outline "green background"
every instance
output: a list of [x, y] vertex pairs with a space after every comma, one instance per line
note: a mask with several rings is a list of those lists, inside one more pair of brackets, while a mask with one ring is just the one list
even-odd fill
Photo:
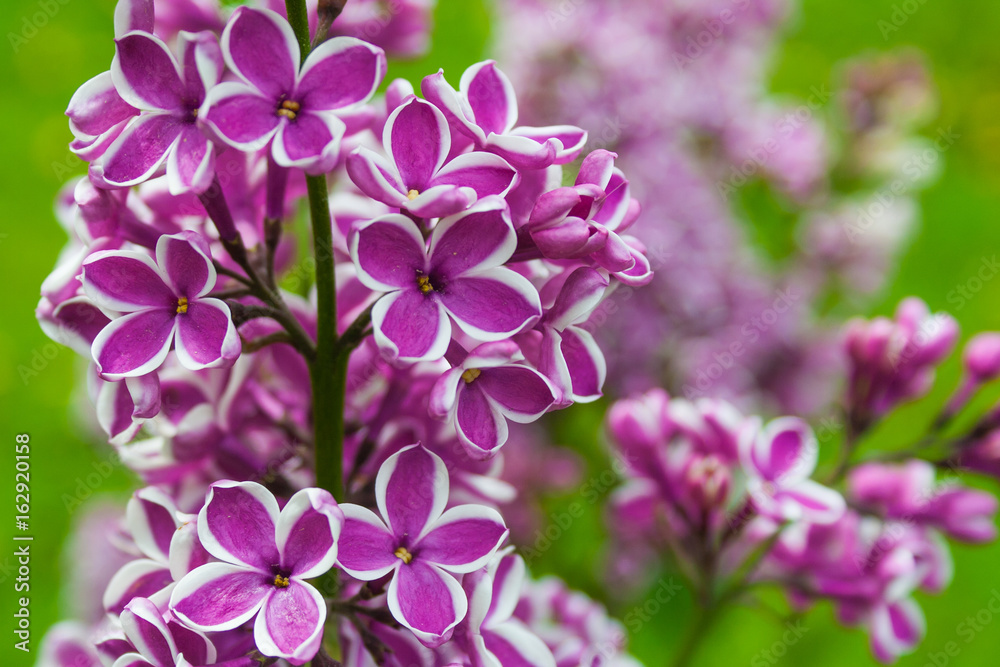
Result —
[[[75, 88], [110, 65], [113, 0], [6, 0], [2, 16], [0, 133], [0, 284], [7, 286], [0, 300], [0, 437], [4, 442], [0, 466], [4, 478], [0, 522], [0, 663], [25, 666], [34, 662], [13, 649], [13, 473], [15, 433], [30, 433], [32, 449], [32, 641], [36, 648], [45, 628], [63, 615], [66, 601], [60, 591], [62, 543], [77, 513], [66, 511], [65, 500], [78, 494], [109, 495], [123, 501], [133, 481], [120, 468], [92, 489], [84, 480], [109, 453], [93, 445], [70, 408], [80, 364], [72, 352], [48, 342], [32, 317], [39, 287], [66, 239], [51, 214], [53, 196], [69, 175], [84, 171], [65, 146], [70, 137], [63, 111]], [[926, 52], [942, 97], [941, 117], [931, 128], [952, 126], [962, 137], [946, 154], [946, 168], [940, 180], [920, 196], [925, 218], [919, 235], [906, 252], [892, 286], [878, 299], [871, 312], [889, 312], [902, 296], [919, 294], [935, 309], [948, 309], [946, 294], [975, 275], [983, 259], [1000, 250], [1000, 230], [994, 217], [1000, 208], [1000, 4], [993, 0], [911, 0], [907, 3], [884, 0], [805, 0], [787, 29], [775, 63], [774, 90], [805, 97], [812, 86], [831, 83], [839, 61], [854, 55], [912, 45]], [[983, 610], [1000, 587], [1000, 544], [977, 548], [954, 546], [956, 580], [943, 596], [919, 598], [929, 620], [926, 641], [900, 665], [988, 665], [1000, 654], [1000, 617], [970, 637], [957, 626]], [[777, 647], [781, 664], [835, 665], [872, 662], [864, 633], [836, 626], [829, 606], [821, 605], [803, 619], [804, 636], [793, 644], [782, 644], [782, 622], [757, 611], [738, 609], [724, 616], [699, 653], [697, 664], [773, 664], [762, 651]], [[440, 0], [434, 49], [424, 60], [390, 68], [390, 75], [418, 78], [443, 66], [453, 81], [466, 66], [488, 55], [489, 17], [480, 0]], [[595, 510], [574, 523], [537, 564], [536, 571], [560, 573], [576, 586], [594, 591], [600, 576], [597, 552], [602, 536]], [[690, 615], [690, 599], [684, 591], [654, 613], [632, 639], [636, 655], [649, 666], [666, 664]], [[901, 446], [918, 430], [958, 377], [954, 359], [946, 367], [934, 396], [908, 409], [875, 435], [877, 447]], [[594, 476], [603, 470], [594, 436], [601, 417], [595, 408], [578, 407], [553, 421], [559, 441], [577, 443], [590, 453]], [[991, 280], [956, 314], [966, 332], [1000, 328], [1000, 282]], [[909, 13], [904, 24], [884, 38], [878, 21], [890, 21], [896, 7]], [[551, 512], [563, 511], [582, 496], [573, 493], [552, 503]], [[642, 596], [615, 609], [622, 616], [649, 598]], [[750, 223], [769, 230], [765, 211], [756, 211]], [[950, 658], [942, 653], [954, 641], [959, 655]]]

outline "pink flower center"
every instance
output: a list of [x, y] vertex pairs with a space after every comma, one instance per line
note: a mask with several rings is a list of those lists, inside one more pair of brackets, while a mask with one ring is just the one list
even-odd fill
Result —
[[283, 100], [277, 111], [277, 115], [286, 117], [290, 120], [294, 120], [297, 116], [297, 113], [301, 107], [299, 103], [292, 100]]
[[402, 560], [405, 564], [409, 564], [413, 560], [413, 556], [406, 548], [401, 546], [395, 550], [394, 555], [398, 558]]
[[185, 297], [180, 297], [177, 302], [176, 311], [177, 314], [183, 314], [187, 312], [188, 308], [188, 299]]

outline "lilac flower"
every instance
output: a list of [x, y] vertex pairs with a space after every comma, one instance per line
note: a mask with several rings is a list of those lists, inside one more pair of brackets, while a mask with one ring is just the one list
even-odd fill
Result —
[[204, 297], [215, 287], [216, 273], [206, 241], [195, 232], [160, 237], [156, 247], [156, 263], [145, 253], [130, 251], [104, 251], [92, 254], [84, 264], [82, 280], [85, 291], [92, 301], [106, 311], [126, 314], [111, 321], [95, 338], [92, 351], [93, 358], [105, 380], [114, 380], [145, 375], [162, 365], [173, 343], [180, 363], [191, 370], [228, 365], [240, 354], [241, 344], [226, 304], [220, 300]]
[[554, 404], [554, 389], [543, 375], [529, 366], [519, 363], [523, 358], [516, 344], [510, 341], [482, 344], [470, 352], [464, 360], [439, 378], [430, 393], [430, 413], [454, 423], [460, 440], [465, 444], [469, 455], [476, 459], [491, 458], [508, 438], [507, 420], [523, 423], [534, 422]]
[[516, 127], [518, 116], [517, 100], [510, 80], [490, 60], [470, 66], [462, 75], [459, 91], [455, 91], [444, 78], [443, 71], [425, 78], [422, 84], [423, 95], [443, 112], [454, 127], [479, 149], [495, 152], [519, 169], [541, 169], [553, 164], [564, 164], [575, 160], [586, 143], [587, 133], [574, 126]]
[[349, 575], [364, 581], [373, 581], [391, 574], [387, 595], [389, 608], [394, 618], [430, 647], [447, 641], [456, 625], [465, 617], [468, 607], [466, 596], [454, 575], [471, 572], [485, 566], [509, 533], [496, 510], [480, 505], [460, 505], [445, 511], [449, 493], [449, 475], [442, 459], [419, 445], [412, 445], [388, 458], [379, 471], [375, 487], [379, 515], [364, 507], [346, 504], [341, 506], [346, 518], [341, 536], [338, 563]]
[[903, 464], [894, 466], [871, 463], [855, 468], [849, 475], [849, 496], [858, 506], [881, 515], [889, 520], [908, 521], [936, 528], [959, 540], [977, 543], [992, 541], [998, 535], [993, 521], [997, 511], [997, 501], [991, 494], [950, 484], [936, 485], [933, 465], [925, 461], [911, 460]]
[[777, 520], [797, 521], [803, 518], [814, 523], [829, 523], [835, 521], [843, 514], [845, 503], [841, 494], [810, 479], [818, 459], [818, 444], [810, 426], [799, 418], [781, 417], [761, 426], [758, 419], [742, 434], [740, 444], [743, 465], [749, 475], [748, 488], [751, 500], [758, 511]]
[[70, 150], [83, 160], [91, 161], [99, 159], [133, 119], [141, 112], [126, 102], [116, 90], [110, 71], [97, 75], [80, 86], [71, 98], [65, 113], [69, 120], [70, 129], [75, 138], [70, 144]]
[[298, 43], [289, 23], [275, 12], [241, 6], [234, 12], [222, 35], [222, 49], [227, 66], [243, 80], [225, 82], [213, 88], [206, 99], [205, 121], [231, 146], [244, 151], [259, 150], [271, 142], [271, 154], [279, 166], [300, 168], [310, 173], [323, 173], [333, 167], [339, 156], [340, 145], [346, 126], [336, 113], [350, 110], [371, 97], [386, 72], [385, 56], [381, 49], [354, 38], [340, 37], [328, 40], [311, 52], [300, 68], [301, 55]]
[[41, 644], [38, 664], [53, 667], [101, 667], [102, 663], [86, 628], [80, 623], [76, 621], [63, 621], [54, 625], [46, 632]]
[[372, 314], [375, 339], [384, 352], [401, 361], [435, 360], [445, 354], [452, 336], [451, 318], [467, 334], [481, 341], [502, 340], [528, 326], [541, 312], [538, 293], [527, 279], [502, 265], [512, 254], [516, 245], [516, 236], [504, 202], [498, 197], [487, 197], [466, 211], [441, 220], [431, 232], [428, 246], [416, 222], [402, 215], [387, 215], [359, 225], [351, 243], [351, 256], [358, 270], [358, 278], [369, 288], [388, 293], [375, 304]]
[[198, 533], [206, 549], [222, 562], [203, 565], [186, 576], [178, 583], [171, 596], [170, 610], [188, 625], [204, 631], [217, 631], [235, 628], [255, 617], [254, 638], [258, 649], [266, 655], [284, 658], [295, 665], [304, 664], [316, 654], [321, 642], [327, 610], [322, 595], [305, 581], [329, 571], [337, 557], [337, 542], [344, 516], [328, 492], [318, 489], [304, 489], [294, 495], [280, 512], [275, 497], [261, 485], [251, 482], [222, 481], [212, 485], [205, 505], [198, 515]]
[[214, 175], [214, 146], [198, 125], [198, 115], [208, 90], [221, 80], [223, 63], [216, 36], [209, 32], [179, 34], [179, 62], [160, 39], [143, 31], [131, 31], [116, 39], [116, 54], [111, 66], [111, 77], [117, 91], [127, 103], [143, 112], [128, 124], [107, 150], [92, 175], [106, 184], [123, 187], [137, 184], [151, 178], [165, 164], [170, 194], [179, 194], [190, 191], [201, 192], [207, 189]]
[[473, 656], [473, 663], [485, 667], [556, 667], [556, 661], [547, 645], [521, 621], [513, 616], [523, 590], [526, 571], [524, 560], [509, 548], [496, 556], [487, 567], [466, 576], [462, 584], [469, 596], [469, 613], [464, 625], [466, 636], [461, 638], [470, 645], [468, 650]]
[[504, 159], [491, 153], [477, 152], [467, 153], [448, 160], [452, 146], [451, 135], [446, 118], [435, 106], [412, 96], [392, 112], [387, 121], [383, 133], [383, 143], [389, 160], [362, 146], [349, 156], [347, 166], [350, 177], [365, 194], [388, 205], [407, 210], [419, 217], [428, 218], [448, 216], [466, 209], [480, 199], [489, 195], [504, 196], [517, 182], [517, 173]]
[[[156, 606], [146, 598], [136, 597], [125, 608], [121, 614], [120, 619], [125, 636], [135, 650], [120, 656], [114, 663], [113, 667], [186, 667], [215, 664], [217, 652], [211, 641], [201, 633], [190, 629], [173, 620], [166, 621]], [[244, 665], [253, 664], [248, 658]]]
[[971, 380], [977, 384], [988, 382], [1000, 376], [1000, 333], [990, 332], [983, 332], [972, 337], [966, 345], [963, 351], [963, 365]]

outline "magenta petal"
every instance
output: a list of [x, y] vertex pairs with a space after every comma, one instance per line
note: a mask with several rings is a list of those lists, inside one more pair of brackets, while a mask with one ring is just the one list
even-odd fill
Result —
[[376, 496], [378, 507], [387, 520], [390, 530], [398, 537], [408, 536], [410, 540], [416, 540], [428, 525], [436, 521], [444, 509], [449, 495], [449, 481], [447, 469], [440, 457], [417, 445], [402, 450], [388, 459], [379, 471], [376, 482]]
[[139, 108], [171, 111], [182, 108], [183, 85], [176, 61], [160, 39], [147, 33], [132, 32], [116, 40], [116, 53], [111, 66], [112, 76], [118, 91], [128, 103]]
[[351, 255], [358, 269], [359, 280], [372, 290], [387, 291], [402, 288], [416, 289], [418, 274], [427, 271], [424, 239], [413, 221], [401, 215], [388, 215], [360, 225], [351, 243]]
[[496, 66], [495, 61], [487, 61], [472, 66], [464, 73], [461, 82], [461, 87], [475, 115], [476, 124], [487, 133], [505, 134], [516, 124], [518, 111], [514, 90], [510, 81]]
[[389, 585], [388, 596], [389, 609], [398, 621], [415, 632], [421, 641], [432, 646], [441, 643], [466, 614], [468, 607], [467, 599], [461, 587], [453, 576], [419, 560], [415, 560], [409, 564], [401, 567]]
[[404, 203], [404, 207], [412, 214], [417, 217], [426, 219], [443, 217], [456, 214], [467, 209], [476, 202], [477, 198], [475, 191], [470, 188], [451, 185], [436, 185], [421, 192], [417, 197]]
[[486, 649], [490, 651], [503, 667], [553, 667], [557, 664], [550, 650], [539, 636], [514, 619], [482, 633]]
[[255, 623], [254, 638], [258, 649], [265, 655], [285, 658], [295, 665], [301, 665], [313, 658], [318, 651], [326, 618], [326, 603], [314, 587], [292, 578], [288, 587], [273, 589]]
[[176, 145], [168, 157], [167, 166], [167, 175], [170, 194], [179, 195], [188, 192], [202, 192], [208, 189], [214, 174], [214, 146], [197, 126], [189, 125], [183, 129]]
[[447, 121], [442, 113], [431, 104], [414, 97], [394, 111], [387, 122], [383, 141], [391, 159], [397, 167], [405, 190], [422, 191], [429, 187], [431, 178], [444, 162], [450, 149], [450, 135]]
[[69, 117], [74, 134], [81, 133], [94, 137], [102, 135], [114, 126], [138, 114], [138, 110], [124, 101], [115, 88], [110, 72], [104, 72], [85, 82], [73, 95], [65, 113]]
[[563, 332], [560, 349], [567, 366], [575, 399], [579, 402], [588, 402], [601, 396], [603, 384], [606, 377], [606, 361], [600, 348], [589, 332], [575, 327], [570, 327]]
[[173, 309], [176, 305], [176, 297], [165, 283], [158, 268], [149, 256], [143, 253], [124, 251], [105, 251], [95, 253], [84, 263], [82, 279], [85, 292], [96, 305], [113, 311], [128, 312], [149, 308], [160, 308]]
[[156, 261], [158, 266], [166, 275], [175, 295], [182, 296], [192, 300], [205, 294], [213, 288], [216, 280], [216, 272], [211, 260], [210, 250], [206, 242], [197, 233], [185, 232], [180, 234], [169, 236], [161, 236], [157, 243], [156, 252]]
[[300, 50], [290, 25], [284, 18], [269, 10], [259, 10], [241, 6], [234, 13], [225, 29], [222, 39], [222, 48], [230, 68], [265, 95], [276, 100], [293, 90], [300, 61]]
[[520, 330], [541, 313], [537, 292], [526, 278], [505, 267], [498, 267], [469, 276], [464, 276], [452, 280], [441, 294], [441, 302], [463, 330], [481, 340], [487, 341], [505, 338]]
[[152, 33], [154, 29], [154, 0], [119, 0], [116, 5], [114, 13], [114, 33], [116, 37], [122, 36], [131, 31], [140, 31]]
[[561, 165], [575, 160], [586, 145], [588, 135], [586, 131], [574, 126], [554, 126], [550, 127], [518, 127], [511, 133], [517, 136], [527, 137], [543, 144], [554, 138], [563, 146], [556, 151], [554, 163]]
[[275, 539], [275, 526], [278, 513], [277, 503], [273, 495], [262, 486], [252, 482], [218, 482], [211, 487], [208, 502], [198, 515], [198, 534], [209, 553], [222, 560], [239, 563], [267, 572], [280, 561]]
[[394, 167], [382, 156], [369, 149], [361, 147], [349, 155], [346, 161], [347, 172], [354, 184], [365, 194], [378, 201], [394, 207], [404, 207], [409, 200], [396, 172]]
[[299, 578], [308, 579], [321, 575], [332, 567], [337, 558], [337, 541], [343, 522], [343, 514], [330, 493], [322, 489], [311, 488], [298, 491], [283, 508], [278, 520], [276, 536], [282, 568]]
[[139, 559], [129, 562], [124, 566], [113, 576], [104, 593], [102, 601], [105, 608], [111, 614], [119, 614], [134, 597], [150, 597], [158, 593], [173, 582], [169, 569], [163, 565], [154, 561], [146, 559]]
[[114, 320], [102, 330], [95, 340], [92, 350], [93, 359], [98, 365], [102, 376], [109, 380], [113, 380], [144, 375], [158, 368], [166, 358], [173, 338], [175, 313], [170, 309], [150, 309], [129, 314]]
[[214, 664], [216, 657], [216, 649], [213, 643], [206, 636], [199, 632], [188, 628], [174, 620], [170, 620], [167, 625], [176, 645], [178, 654], [182, 654], [189, 664], [196, 666]]
[[225, 365], [238, 357], [242, 348], [240, 339], [232, 320], [228, 306], [221, 300], [203, 298], [188, 304], [187, 312], [176, 315], [176, 353], [181, 364], [190, 370], [194, 370]]
[[204, 115], [205, 121], [214, 128], [227, 144], [242, 150], [257, 150], [264, 147], [278, 129], [281, 117], [277, 115], [275, 100], [262, 96], [243, 84], [235, 82], [224, 82], [210, 90], [205, 101], [206, 111]]
[[120, 617], [122, 628], [126, 636], [141, 654], [159, 665], [173, 665], [177, 651], [172, 637], [159, 611], [154, 604], [145, 598], [136, 597], [126, 606]]
[[149, 487], [136, 492], [128, 502], [126, 515], [128, 527], [136, 543], [145, 555], [165, 563], [169, 554], [170, 542], [178, 527], [178, 523], [174, 516], [175, 508], [169, 498], [155, 487]]
[[480, 198], [492, 195], [504, 195], [517, 183], [517, 172], [501, 157], [491, 153], [475, 152], [458, 156], [443, 167], [434, 177], [430, 184], [434, 186], [445, 184], [472, 188]]
[[480, 375], [474, 382], [503, 409], [505, 416], [515, 421], [522, 422], [535, 420], [550, 407], [555, 399], [549, 385], [537, 371], [526, 366], [509, 365], [500, 367], [482, 369]]
[[435, 564], [449, 571], [457, 573], [467, 573], [484, 566], [509, 533], [502, 518], [496, 510], [480, 505], [461, 505], [447, 510], [435, 525], [414, 547], [418, 559]]
[[460, 388], [460, 393], [457, 401], [456, 424], [462, 439], [483, 453], [491, 453], [506, 441], [508, 434], [508, 428], [505, 420], [489, 402], [484, 392], [474, 383]]
[[177, 583], [171, 595], [170, 604], [171, 612], [182, 620], [188, 626], [207, 631], [227, 630], [243, 624], [255, 615], [270, 592], [276, 589], [264, 573], [225, 563], [210, 563], [194, 570]]
[[354, 577], [366, 581], [377, 579], [388, 573], [402, 562], [393, 554], [398, 545], [396, 539], [379, 518], [369, 509], [355, 505], [345, 504], [340, 506], [346, 516], [338, 542], [338, 565]]
[[350, 106], [367, 100], [374, 92], [384, 76], [386, 69], [385, 56], [381, 49], [357, 39], [346, 37], [335, 37], [324, 42], [311, 53], [303, 66], [295, 93], [298, 102], [307, 108], [314, 110], [332, 110]]
[[441, 220], [432, 232], [430, 247], [431, 273], [449, 276], [456, 276], [472, 270], [499, 266], [513, 255], [517, 243], [516, 235], [502, 200], [482, 201], [469, 211]]
[[279, 129], [273, 147], [275, 161], [282, 166], [301, 168], [310, 173], [317, 173], [325, 171], [333, 167], [339, 155], [340, 142], [345, 130], [344, 122], [331, 113], [323, 114], [301, 111], [294, 121], [285, 122]]
[[118, 186], [125, 186], [137, 184], [151, 177], [163, 162], [168, 150], [181, 133], [183, 125], [179, 119], [167, 113], [152, 113], [143, 115], [131, 122], [112, 144], [104, 155], [101, 165], [103, 170], [102, 177], [107, 183]]
[[434, 360], [444, 356], [451, 336], [451, 327], [445, 311], [437, 301], [415, 289], [406, 289], [386, 295], [376, 302], [372, 312], [372, 319], [376, 342], [380, 348], [403, 361]]

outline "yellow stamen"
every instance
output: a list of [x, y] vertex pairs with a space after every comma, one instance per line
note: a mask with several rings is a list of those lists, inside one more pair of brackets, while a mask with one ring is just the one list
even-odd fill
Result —
[[466, 369], [462, 374], [461, 377], [467, 384], [471, 383], [479, 377], [481, 373], [481, 370], [476, 368]]
[[290, 584], [289, 579], [279, 574], [278, 573], [275, 577], [273, 584], [275, 587], [282, 588], [287, 588]]
[[431, 285], [429, 277], [425, 275], [419, 275], [417, 278], [418, 289], [419, 288], [421, 292], [425, 294], [433, 291], [433, 286]]
[[292, 100], [284, 100], [281, 105], [282, 108], [295, 112], [299, 111], [301, 107], [299, 103]]
[[180, 297], [177, 302], [176, 313], [179, 314], [183, 314], [187, 312], [188, 308], [188, 299], [185, 297]]
[[395, 550], [394, 555], [403, 561], [405, 564], [409, 564], [413, 560], [413, 555], [404, 547], [400, 547]]
[[282, 108], [277, 110], [277, 115], [286, 117], [290, 120], [294, 120], [296, 117], [296, 113], [290, 109]]
[[410, 189], [407, 194], [408, 199], [411, 201], [418, 197], [420, 193], [419, 192], [418, 190], [414, 189]]

